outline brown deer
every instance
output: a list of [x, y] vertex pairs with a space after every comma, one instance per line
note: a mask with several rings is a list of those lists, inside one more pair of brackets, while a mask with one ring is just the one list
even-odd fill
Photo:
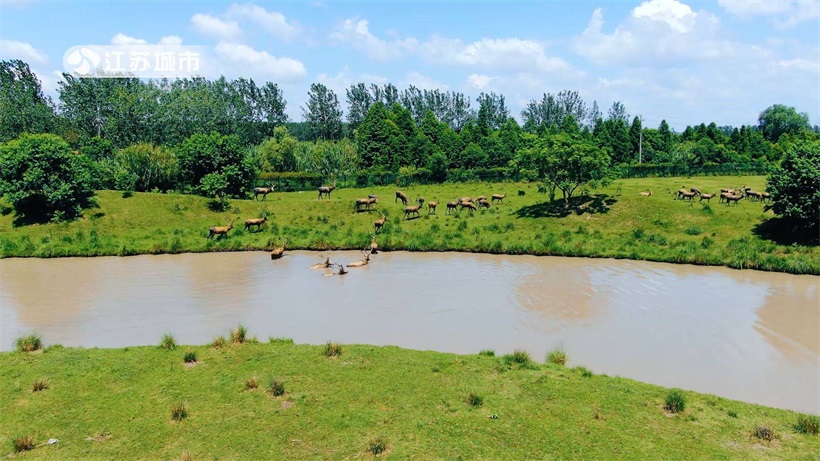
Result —
[[435, 214], [436, 208], [439, 202], [437, 201], [431, 201], [429, 202], [428, 203], [428, 214]]
[[701, 192], [698, 188], [692, 187], [691, 189], [690, 187], [690, 192], [694, 193], [698, 195], [702, 194], [701, 193]]
[[472, 198], [468, 196], [466, 196], [458, 199], [458, 201], [459, 205], [464, 202], [472, 202]]
[[321, 255], [325, 257], [325, 261], [322, 263], [318, 263], [311, 266], [310, 267], [310, 268], [315, 269], [327, 268], [331, 267], [334, 263], [331, 262], [329, 254], [324, 254], [324, 253]]
[[652, 192], [650, 191], [642, 191], [644, 192], [639, 192], [639, 195], [642, 196], [647, 197], [652, 195]]
[[421, 206], [423, 205], [420, 204], [412, 206], [407, 206], [404, 211], [405, 215], [404, 215], [407, 220], [409, 215], [415, 214], [420, 217], [419, 210], [423, 207]]
[[396, 198], [394, 202], [395, 203], [399, 200], [401, 200], [406, 207], [408, 200], [408, 196], [401, 191], [396, 191], [395, 196]]
[[254, 188], [254, 200], [256, 200], [259, 195], [263, 195], [262, 201], [265, 201], [268, 194], [274, 191], [275, 185], [271, 182], [269, 188], [262, 187], [258, 187]]
[[764, 202], [771, 201], [771, 197], [770, 193], [766, 192], [762, 192], [761, 194], [760, 192], [760, 198], [762, 202]]
[[287, 238], [283, 239], [280, 237], [282, 241], [282, 245], [281, 247], [277, 247], [272, 250], [270, 254], [272, 260], [276, 260], [281, 258], [284, 254], [284, 253], [286, 249]]
[[762, 194], [758, 192], [749, 189], [747, 190], [746, 191], [746, 196], [750, 198], [748, 199], [751, 201], [756, 201], [761, 199], [762, 198]]
[[384, 226], [388, 218], [384, 215], [382, 215], [382, 217], [374, 222], [375, 233], [378, 234], [383, 226]]
[[474, 203], [470, 201], [465, 201], [460, 204], [459, 214], [463, 208], [467, 208], [471, 210], [472, 211], [477, 211], [477, 209]]
[[229, 220], [229, 226], [216, 226], [209, 228], [209, 234], [208, 239], [212, 238], [215, 235], [219, 235], [221, 238], [227, 235], [227, 234], [234, 226], [234, 220]]
[[361, 267], [367, 265], [369, 262], [370, 257], [371, 253], [366, 249], [362, 251], [362, 253], [364, 255], [364, 259], [359, 261], [353, 262], [348, 264], [347, 267]]
[[371, 235], [371, 242], [370, 246], [371, 254], [378, 254], [378, 244], [376, 240], [376, 236], [372, 234]]
[[355, 209], [356, 212], [361, 211], [361, 207], [365, 207], [365, 211], [370, 211], [370, 205], [377, 203], [377, 197], [375, 196], [371, 198], [358, 199], [356, 200]]
[[744, 198], [745, 195], [737, 195], [729, 194], [725, 197], [727, 206], [731, 203], [729, 202], [734, 202], [735, 205], [737, 205], [740, 199]]
[[418, 203], [423, 206], [423, 205], [426, 200], [424, 197], [419, 196], [417, 199], [417, 203]]
[[681, 196], [683, 200], [689, 199], [688, 200], [692, 201], [693, 199], [697, 194], [698, 193], [685, 191], [681, 190], [683, 191], [679, 191], [679, 196], [680, 198]]
[[456, 210], [460, 202], [456, 201], [451, 201], [453, 202], [449, 202], [445, 205], [447, 206], [445, 215], [449, 215], [451, 211], [452, 210]]
[[490, 203], [485, 199], [487, 198], [480, 198], [482, 199], [478, 200], [478, 208], [483, 208], [481, 207], [490, 208]]
[[487, 199], [487, 197], [485, 196], [479, 196], [475, 198], [474, 202], [479, 202], [486, 201]]
[[683, 189], [679, 189], [676, 193], [676, 195], [675, 199], [681, 199], [684, 195], [688, 193], [689, 192], [685, 190], [687, 189], [681, 188]]
[[506, 194], [493, 194], [491, 197], [491, 201], [493, 202], [497, 201], [501, 203], [506, 196]]
[[715, 197], [716, 194], [705, 194], [701, 193], [700, 196], [699, 202], [702, 202], [703, 200], [707, 200], [707, 203], [710, 203], [710, 200]]
[[331, 192], [336, 189], [336, 183], [335, 183], [331, 186], [320, 186], [318, 189], [319, 194], [318, 197], [321, 200], [323, 193], [329, 200]]
[[268, 220], [268, 214], [269, 213], [265, 212], [263, 218], [259, 218], [251, 219], [246, 220], [244, 224], [246, 230], [250, 231], [250, 226], [256, 226], [258, 231], [260, 230], [262, 225]]

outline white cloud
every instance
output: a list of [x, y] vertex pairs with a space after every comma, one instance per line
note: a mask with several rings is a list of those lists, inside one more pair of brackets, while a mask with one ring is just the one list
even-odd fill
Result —
[[349, 66], [345, 65], [337, 74], [331, 75], [324, 73], [317, 74], [316, 80], [335, 92], [340, 101], [344, 104], [346, 100], [346, 90], [352, 85], [358, 83], [364, 83], [367, 87], [371, 84], [382, 85], [389, 83], [389, 79], [383, 76], [379, 75], [363, 73], [355, 73], [350, 70]]
[[778, 27], [790, 27], [806, 21], [815, 21], [820, 19], [820, 0], [718, 0], [719, 5], [728, 13], [744, 18], [749, 18], [755, 16], [767, 16], [772, 17]]
[[415, 71], [413, 71], [406, 74], [398, 83], [399, 88], [407, 87], [411, 85], [417, 88], [431, 90], [438, 89], [442, 91], [447, 91], [450, 89], [447, 84], [423, 75]]
[[163, 45], [172, 45], [177, 46], [182, 45], [183, 41], [181, 37], [177, 36], [165, 36], [161, 38], [161, 39], [158, 43], [158, 44]]
[[220, 61], [233, 67], [240, 66], [243, 74], [256, 74], [274, 81], [280, 80], [291, 81], [300, 79], [307, 75], [306, 68], [302, 62], [288, 57], [278, 58], [264, 51], [258, 51], [246, 45], [233, 43], [219, 42], [215, 48], [216, 54]]
[[644, 18], [665, 23], [670, 27], [680, 33], [685, 33], [692, 29], [697, 19], [697, 15], [692, 10], [689, 6], [674, 0], [651, 0], [642, 3], [632, 11], [632, 16], [639, 19]]
[[48, 58], [46, 54], [36, 49], [30, 44], [26, 42], [11, 40], [0, 40], [0, 56], [4, 59], [19, 59], [29, 63], [38, 63], [42, 64], [47, 62]]
[[119, 33], [113, 37], [112, 36], [111, 43], [113, 45], [143, 45], [147, 44], [147, 41], [143, 39], [139, 39], [131, 36], [126, 35], [122, 33]]
[[489, 88], [490, 83], [496, 78], [486, 75], [476, 74], [472, 74], [467, 77], [467, 85], [473, 89], [483, 91]]
[[228, 9], [226, 13], [227, 17], [233, 19], [244, 20], [252, 22], [264, 28], [270, 34], [284, 40], [289, 40], [293, 38], [297, 35], [299, 28], [295, 23], [287, 21], [286, 17], [282, 14], [274, 11], [269, 11], [264, 8], [254, 4], [246, 3], [248, 4], [232, 4]]
[[369, 22], [364, 19], [351, 18], [346, 20], [341, 24], [330, 34], [330, 38], [337, 41], [349, 44], [366, 53], [367, 56], [373, 59], [384, 59], [395, 58], [400, 56], [415, 49], [418, 44], [417, 40], [412, 38], [388, 40], [383, 40], [372, 34], [369, 30]]
[[239, 37], [242, 31], [237, 23], [233, 21], [225, 21], [210, 15], [196, 13], [191, 19], [191, 23], [196, 31], [204, 35], [222, 39], [235, 39]]

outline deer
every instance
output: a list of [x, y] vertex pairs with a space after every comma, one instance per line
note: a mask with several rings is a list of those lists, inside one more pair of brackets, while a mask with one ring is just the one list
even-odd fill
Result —
[[330, 194], [336, 187], [336, 183], [332, 184], [334, 185], [328, 186], [320, 186], [318, 189], [319, 194], [317, 198], [321, 199], [323, 194], [329, 199], [330, 198]]
[[760, 192], [760, 197], [761, 201], [765, 203], [766, 202], [771, 200], [771, 196], [770, 193], [766, 192], [762, 192], [761, 194]]
[[374, 229], [376, 234], [378, 234], [387, 221], [387, 217], [383, 214], [382, 213], [382, 217], [374, 222]]
[[478, 208], [483, 208], [481, 207], [490, 208], [490, 203], [485, 199], [487, 198], [480, 198], [482, 199], [478, 200]]
[[311, 266], [310, 267], [310, 268], [315, 269], [327, 268], [331, 267], [334, 263], [332, 263], [330, 259], [330, 255], [324, 253], [321, 255], [325, 257], [325, 261], [322, 263], [318, 263]]
[[405, 215], [404, 215], [407, 220], [409, 215], [415, 214], [420, 217], [419, 210], [423, 207], [421, 206], [423, 205], [420, 204], [412, 206], [407, 206], [404, 211]]
[[420, 196], [417, 198], [417, 202], [418, 204], [423, 206], [424, 202], [425, 202], [425, 198]]
[[686, 200], [687, 199], [691, 201], [697, 194], [698, 193], [685, 191], [681, 190], [683, 191], [679, 191], [679, 196], [683, 198], [682, 199]]
[[459, 205], [464, 202], [472, 202], [472, 198], [468, 196], [466, 196], [458, 199], [458, 201]]
[[281, 247], [277, 247], [272, 250], [270, 254], [272, 260], [276, 260], [281, 258], [284, 254], [286, 247], [287, 240], [286, 238], [284, 239], [280, 237], [280, 240], [282, 240], [282, 245]]
[[377, 197], [373, 196], [372, 198], [357, 199], [355, 206], [355, 211], [360, 211], [362, 206], [364, 206], [366, 211], [370, 211], [370, 205], [376, 203], [377, 203]]
[[761, 199], [762, 198], [762, 194], [758, 192], [749, 189], [744, 192], [746, 192], [746, 196], [748, 196], [751, 202], [753, 197], [755, 200], [756, 201]]
[[348, 268], [353, 267], [361, 267], [366, 265], [369, 263], [371, 252], [370, 252], [366, 249], [365, 248], [362, 252], [363, 256], [364, 254], [364, 259], [362, 260], [350, 263], [347, 266]]
[[504, 198], [506, 198], [506, 194], [493, 194], [491, 197], [491, 201], [493, 202], [497, 201], [500, 203], [502, 203]]
[[378, 245], [376, 240], [376, 236], [374, 234], [370, 234], [371, 236], [371, 242], [370, 246], [371, 254], [378, 254]]
[[408, 196], [401, 191], [396, 191], [395, 196], [396, 198], [394, 202], [395, 203], [399, 200], [401, 200], [406, 207], [408, 200]]
[[261, 228], [261, 225], [268, 220], [268, 214], [269, 213], [265, 212], [263, 218], [259, 218], [251, 219], [246, 220], [244, 224], [246, 230], [250, 231], [250, 226], [256, 226], [258, 232]]
[[266, 200], [267, 193], [268, 194], [274, 191], [275, 185], [271, 182], [269, 188], [263, 187], [258, 187], [254, 188], [254, 200], [256, 200], [259, 195], [263, 195], [262, 201]]
[[737, 205], [740, 199], [744, 198], [745, 195], [741, 195], [727, 194], [725, 197], [727, 206], [732, 202], [734, 202], [736, 206]]
[[221, 238], [227, 235], [227, 234], [234, 226], [234, 220], [229, 220], [229, 226], [216, 226], [209, 228], [209, 234], [208, 239], [212, 238], [215, 235], [219, 235]]
[[642, 196], [647, 197], [652, 195], [651, 189], [650, 191], [645, 191], [639, 192], [639, 195]]
[[453, 202], [448, 202], [446, 205], [446, 215], [449, 215], [451, 210], [456, 210], [460, 202], [456, 201], [451, 201]]
[[487, 199], [487, 197], [485, 196], [479, 196], [475, 198], [474, 202], [479, 203], [477, 202], [486, 201]]
[[476, 211], [477, 209], [473, 202], [469, 201], [465, 201], [460, 204], [459, 214], [463, 208], [467, 208], [471, 210], [472, 211]]
[[689, 193], [685, 188], [681, 188], [676, 192], [676, 196], [675, 199], [681, 199], [685, 194]]
[[439, 202], [437, 201], [432, 201], [428, 202], [428, 214], [435, 214], [435, 211], [437, 206]]
[[700, 196], [699, 202], [702, 202], [704, 199], [707, 200], [707, 203], [710, 203], [710, 200], [717, 194], [705, 194], [701, 193]]
[[701, 193], [701, 192], [698, 188], [692, 187], [691, 189], [690, 187], [690, 192], [694, 193], [698, 195], [702, 194]]

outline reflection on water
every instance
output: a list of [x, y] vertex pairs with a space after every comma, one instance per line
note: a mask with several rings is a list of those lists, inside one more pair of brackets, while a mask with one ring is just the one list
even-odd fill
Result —
[[[287, 336], [299, 343], [321, 343], [330, 340], [466, 353], [493, 348], [499, 355], [522, 347], [540, 361], [550, 349], [562, 345], [568, 352], [571, 365], [583, 365], [597, 372], [820, 414], [820, 296], [817, 277], [618, 260], [442, 253], [381, 253], [372, 257], [369, 265], [353, 269], [345, 276], [323, 277], [325, 270], [308, 267], [323, 260], [317, 252], [292, 252], [275, 262], [263, 251], [126, 257], [0, 260], [0, 350], [11, 350], [15, 338], [37, 330], [47, 344], [59, 343], [67, 346], [110, 347], [157, 344], [163, 333], [172, 332], [179, 343], [203, 344], [241, 323], [262, 340], [272, 336]], [[360, 251], [332, 253], [333, 262], [349, 263], [361, 259]]]

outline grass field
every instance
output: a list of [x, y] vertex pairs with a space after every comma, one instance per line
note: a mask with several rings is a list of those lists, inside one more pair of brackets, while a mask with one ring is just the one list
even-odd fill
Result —
[[[9, 205], [0, 205], [0, 257], [41, 257], [118, 255], [239, 250], [268, 248], [279, 244], [278, 236], [287, 236], [290, 249], [361, 249], [369, 244], [374, 221], [384, 212], [389, 218], [378, 240], [381, 249], [420, 251], [468, 251], [498, 253], [603, 257], [714, 265], [805, 274], [820, 274], [820, 248], [816, 239], [799, 240], [760, 203], [741, 200], [738, 205], [676, 201], [671, 193], [682, 186], [699, 188], [704, 192], [715, 192], [721, 187], [749, 186], [764, 191], [765, 177], [748, 177], [657, 178], [620, 180], [612, 185], [575, 198], [568, 209], [559, 200], [553, 203], [532, 184], [503, 184], [471, 183], [418, 186], [402, 189], [414, 200], [418, 195], [441, 202], [434, 216], [423, 210], [420, 218], [405, 220], [401, 203], [395, 203], [395, 187], [335, 190], [329, 199], [317, 200], [318, 192], [272, 193], [266, 201], [230, 200], [231, 208], [225, 212], [210, 211], [204, 198], [186, 195], [138, 193], [127, 199], [115, 191], [99, 191], [99, 208], [88, 209], [81, 220], [57, 224], [14, 225], [15, 217]], [[446, 202], [464, 196], [489, 195], [506, 192], [505, 202], [474, 213], [467, 211], [446, 216]], [[354, 200], [370, 194], [379, 195], [380, 201], [371, 212], [354, 212]], [[208, 227], [227, 225], [226, 219], [236, 219], [235, 227], [226, 238], [208, 239]], [[260, 217], [267, 210], [271, 217], [259, 232], [244, 230], [244, 219]], [[653, 191], [649, 198], [637, 195], [644, 189]]]
[[[220, 347], [198, 346], [163, 350], [159, 346], [118, 349], [48, 348], [44, 351], [0, 353], [0, 455], [13, 453], [13, 441], [28, 438], [35, 449], [11, 455], [18, 459], [150, 459], [155, 460], [374, 459], [374, 451], [383, 459], [667, 459], [691, 460], [744, 459], [818, 459], [820, 437], [800, 432], [796, 413], [690, 392], [668, 404], [684, 405], [683, 412], [671, 413], [667, 406], [668, 389], [621, 378], [593, 374], [581, 367], [569, 369], [536, 357], [535, 362], [521, 367], [513, 356], [495, 357], [486, 352], [464, 355], [357, 345], [342, 345], [340, 356], [327, 357], [324, 346], [294, 344], [280, 340], [269, 343], [224, 344]], [[50, 437], [59, 440], [55, 445], [44, 445]]]

